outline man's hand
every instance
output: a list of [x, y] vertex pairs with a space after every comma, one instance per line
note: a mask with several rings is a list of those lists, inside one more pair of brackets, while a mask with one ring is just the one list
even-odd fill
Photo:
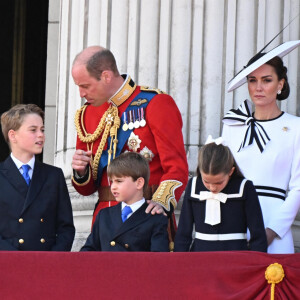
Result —
[[159, 204], [151, 200], [147, 200], [148, 206], [145, 211], [146, 213], [150, 213], [150, 211], [152, 215], [156, 214], [160, 214], [163, 213], [166, 217], [167, 215], [164, 211], [163, 207]]
[[267, 238], [268, 246], [273, 242], [274, 238], [278, 237], [277, 236], [276, 232], [275, 232], [271, 229], [270, 228], [266, 228], [266, 234]]
[[86, 168], [89, 163], [90, 163], [91, 159], [92, 151], [87, 151], [79, 150], [80, 149], [76, 150], [74, 156], [73, 154], [72, 163], [72, 168], [77, 172], [79, 176], [84, 176], [86, 172]]

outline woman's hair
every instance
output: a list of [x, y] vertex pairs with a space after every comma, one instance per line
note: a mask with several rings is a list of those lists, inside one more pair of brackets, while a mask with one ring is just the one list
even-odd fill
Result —
[[[265, 63], [265, 64], [269, 65], [273, 67], [278, 77], [278, 80], [284, 79], [284, 84], [280, 94], [277, 94], [277, 95], [276, 99], [281, 101], [287, 99], [289, 95], [290, 91], [287, 74], [287, 68], [285, 67], [281, 58], [277, 56], [275, 56], [275, 57]], [[259, 53], [250, 59], [247, 65], [248, 66], [250, 65], [260, 58], [266, 54], [267, 53]]]
[[36, 114], [40, 116], [44, 123], [44, 113], [42, 109], [36, 105], [34, 104], [19, 104], [14, 106], [9, 110], [5, 112], [1, 115], [1, 123], [2, 131], [5, 141], [9, 144], [8, 132], [11, 130], [17, 131], [22, 125], [25, 117], [30, 114]]
[[227, 146], [221, 145], [223, 144], [218, 145], [215, 143], [209, 143], [200, 148], [198, 159], [197, 177], [203, 172], [204, 174], [215, 175], [222, 173], [229, 174], [232, 168], [232, 167], [236, 167], [232, 175], [232, 176], [243, 177], [243, 175], [238, 166], [230, 150]]

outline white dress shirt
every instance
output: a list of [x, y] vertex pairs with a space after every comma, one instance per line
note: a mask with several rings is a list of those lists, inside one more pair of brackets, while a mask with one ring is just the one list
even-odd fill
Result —
[[127, 219], [137, 210], [145, 203], [145, 198], [142, 198], [142, 199], [130, 205], [125, 204], [127, 203], [122, 202], [122, 211], [125, 206], [129, 206], [132, 210], [132, 213], [128, 214]]
[[[23, 171], [22, 166], [25, 164], [19, 160], [11, 153], [11, 157], [13, 161], [16, 165], [21, 174], [23, 174]], [[25, 163], [30, 166], [30, 168], [28, 172], [30, 179], [32, 179], [33, 172], [35, 161], [35, 156], [33, 156], [31, 160], [29, 162]]]

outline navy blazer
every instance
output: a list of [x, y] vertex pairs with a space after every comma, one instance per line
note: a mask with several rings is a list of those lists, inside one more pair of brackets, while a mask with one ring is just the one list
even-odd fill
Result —
[[115, 206], [102, 209], [98, 214], [92, 229], [92, 231], [81, 251], [152, 251], [165, 252], [169, 251], [168, 243], [168, 235], [167, 231], [168, 221], [167, 216], [155, 214], [155, 215], [145, 213], [145, 209], [148, 207], [146, 202], [123, 223], [121, 217], [121, 202]]
[[28, 187], [23, 177], [17, 168], [10, 156], [4, 161], [0, 163], [0, 250], [54, 251], [70, 251], [74, 240], [75, 230], [73, 223], [73, 219], [71, 203], [62, 169], [42, 163], [36, 160], [30, 186]]
[[[186, 189], [180, 216], [178, 228], [175, 238], [175, 252], [194, 251], [215, 251], [238, 250], [250, 250], [267, 252], [267, 242], [262, 214], [257, 194], [252, 182], [239, 177], [231, 177], [227, 185], [221, 192], [227, 194], [228, 198], [226, 203], [220, 203], [221, 223], [214, 225], [205, 223], [206, 205], [207, 200], [201, 202], [198, 197], [201, 191], [209, 191], [203, 184], [201, 176], [195, 178], [191, 178], [188, 183]], [[195, 231], [203, 234], [214, 235], [219, 234], [242, 233], [246, 233], [248, 227], [251, 238], [248, 244], [247, 239], [222, 240], [212, 241], [193, 238], [193, 227], [195, 227]], [[195, 179], [195, 186], [192, 184]]]

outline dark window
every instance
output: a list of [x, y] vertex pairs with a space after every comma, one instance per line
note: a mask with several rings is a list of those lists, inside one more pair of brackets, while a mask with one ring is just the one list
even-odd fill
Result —
[[[10, 1], [0, 1], [0, 17], [1, 21], [0, 32], [0, 61], [1, 69], [0, 73], [1, 91], [0, 114], [6, 111], [15, 104], [24, 103], [34, 103], [44, 109], [45, 105], [46, 62], [47, 54], [47, 42], [48, 12], [49, 0], [10, 0]], [[0, 161], [4, 160], [10, 152], [1, 133], [0, 142]]]

